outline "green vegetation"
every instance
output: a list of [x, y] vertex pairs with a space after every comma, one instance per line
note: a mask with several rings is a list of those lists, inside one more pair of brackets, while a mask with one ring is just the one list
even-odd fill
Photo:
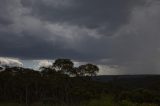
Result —
[[47, 67], [41, 67], [39, 72], [32, 69], [28, 69], [20, 67], [11, 67], [5, 66], [5, 70], [0, 72], [0, 106], [76, 106], [134, 106], [160, 106], [160, 76], [147, 76], [140, 79], [129, 79], [125, 80], [117, 77], [116, 75], [113, 79], [106, 82], [95, 80], [97, 78], [96, 75], [99, 70], [96, 65], [90, 64], [82, 65], [78, 67], [74, 67], [74, 65], [72, 61], [68, 59], [57, 59], [51, 66]]
[[[158, 104], [148, 103], [135, 103], [128, 101], [122, 101], [118, 103], [115, 103], [115, 102], [112, 97], [105, 96], [105, 97], [98, 99], [94, 99], [84, 103], [76, 104], [68, 104], [70, 105], [64, 104], [60, 104], [46, 103], [48, 104], [40, 103], [33, 103], [29, 105], [31, 106], [76, 106], [74, 105], [79, 106], [159, 106]], [[26, 104], [12, 103], [1, 103], [0, 106], [26, 106]]]

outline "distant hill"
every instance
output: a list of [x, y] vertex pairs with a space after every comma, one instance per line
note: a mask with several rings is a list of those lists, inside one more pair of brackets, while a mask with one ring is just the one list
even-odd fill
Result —
[[160, 75], [100, 75], [102, 76], [97, 76], [93, 77], [93, 80], [104, 82], [107, 82], [115, 80], [138, 80], [149, 79], [160, 78]]
[[160, 80], [160, 75], [102, 75], [104, 76], [99, 76], [93, 77], [93, 80], [101, 82], [107, 83], [115, 87], [115, 89], [118, 88], [126, 88], [131, 90], [134, 89], [140, 88], [151, 89], [155, 89], [153, 90], [158, 89], [159, 91], [160, 86], [159, 88]]

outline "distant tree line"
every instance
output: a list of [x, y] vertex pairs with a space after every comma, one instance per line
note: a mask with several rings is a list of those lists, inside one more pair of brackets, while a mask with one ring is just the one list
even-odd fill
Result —
[[42, 67], [39, 69], [43, 72], [41, 73], [47, 73], [51, 71], [57, 73], [59, 73], [67, 75], [76, 77], [89, 76], [96, 76], [99, 71], [99, 69], [96, 65], [90, 64], [88, 64], [82, 65], [78, 67], [74, 67], [74, 63], [69, 59], [57, 59], [53, 64], [53, 65], [46, 67]]

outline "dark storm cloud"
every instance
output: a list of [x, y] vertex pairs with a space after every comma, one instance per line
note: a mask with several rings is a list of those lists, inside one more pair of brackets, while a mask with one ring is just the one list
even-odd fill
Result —
[[[7, 57], [15, 57], [25, 59], [53, 59], [61, 57], [67, 58], [71, 58], [75, 60], [84, 61], [90, 61], [99, 64], [106, 64], [111, 65], [113, 71], [115, 67], [121, 72], [117, 73], [144, 73], [142, 72], [150, 73], [150, 70], [155, 70], [154, 73], [158, 73], [159, 65], [159, 41], [160, 37], [159, 36], [160, 32], [158, 28], [160, 27], [160, 10], [159, 0], [89, 0], [0, 0], [0, 56]], [[102, 69], [109, 69], [107, 67]], [[125, 71], [121, 71], [122, 68]]]
[[[37, 39], [36, 37], [32, 36], [27, 36], [11, 38], [10, 36], [6, 36], [1, 39], [2, 40], [0, 44], [1, 44], [0, 47], [2, 51], [1, 52], [1, 56], [20, 57], [18, 58], [25, 59], [35, 59], [52, 58], [63, 57], [74, 58], [78, 55], [80, 55], [81, 54], [74, 52], [76, 51], [70, 50], [66, 50], [59, 47], [61, 45], [51, 45], [51, 42], [48, 42], [42, 39]], [[4, 46], [5, 45], [7, 46]]]
[[[84, 1], [78, 0], [69, 0], [66, 2], [62, 0], [16, 0], [14, 1], [9, 0], [1, 1], [1, 9], [0, 14], [1, 12], [0, 18], [1, 26], [1, 46], [3, 46], [3, 50], [0, 55], [2, 55], [23, 57], [23, 55], [26, 57], [30, 57], [30, 55], [43, 57], [41, 54], [37, 55], [38, 51], [42, 53], [43, 55], [47, 55], [48, 58], [52, 57], [54, 51], [54, 55], [58, 54], [64, 51], [68, 56], [69, 53], [74, 57], [74, 52], [76, 56], [84, 54], [91, 56], [91, 58], [97, 57], [98, 58], [106, 57], [106, 53], [110, 50], [104, 50], [104, 45], [106, 49], [110, 49], [109, 41], [108, 38], [101, 38], [101, 36], [108, 35], [109, 37], [110, 30], [122, 25], [128, 20], [129, 12], [132, 8], [137, 2], [133, 2], [132, 0], [122, 1], [108, 0], [108, 1], [104, 0], [100, 1], [95, 0], [91, 2], [88, 0]], [[42, 50], [37, 50], [37, 45], [46, 45], [46, 47], [38, 48]], [[48, 49], [51, 53], [45, 53], [43, 52]], [[27, 52], [21, 52], [22, 51], [29, 51]], [[9, 48], [7, 44], [10, 44]], [[73, 52], [69, 52], [70, 50]], [[28, 52], [32, 52], [30, 54]], [[68, 51], [67, 53], [65, 51]]]
[[125, 66], [127, 71], [126, 73], [152, 73], [152, 74], [156, 73], [160, 73], [159, 71], [160, 67], [159, 68], [160, 62], [160, 50], [159, 52], [160, 45], [160, 41], [159, 43], [160, 37], [160, 29], [159, 31], [160, 25], [160, 2], [156, 0], [150, 0], [146, 2], [146, 5], [137, 7], [132, 11], [131, 16], [129, 23], [121, 27], [117, 32], [117, 36], [114, 38], [113, 42], [113, 51], [112, 56], [116, 63], [114, 64], [118, 64], [122, 66]]
[[[27, 7], [33, 6], [30, 8], [33, 8], [32, 14], [42, 19], [53, 22], [67, 22], [71, 24], [75, 24], [81, 26], [85, 26], [89, 28], [97, 28], [101, 27], [108, 28], [108, 32], [109, 30], [113, 31], [114, 30], [123, 24], [124, 24], [129, 21], [128, 20], [129, 15], [132, 9], [135, 5], [139, 5], [144, 2], [141, 0], [116, 0], [92, 0], [84, 0], [86, 1], [80, 0], [69, 0], [70, 4], [71, 5], [66, 6], [62, 5], [63, 6], [59, 6], [58, 3], [57, 4], [58, 6], [52, 5], [54, 4], [52, 1], [50, 6], [47, 2], [52, 0], [36, 0], [33, 2], [27, 1], [23, 1], [22, 4]], [[105, 28], [104, 31], [106, 30]], [[61, 1], [63, 0], [59, 0]]]

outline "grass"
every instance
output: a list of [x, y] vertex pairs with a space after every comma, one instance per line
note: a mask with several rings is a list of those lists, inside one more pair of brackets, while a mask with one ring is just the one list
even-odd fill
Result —
[[[48, 104], [38, 103], [34, 103], [28, 106], [160, 106], [158, 104], [154, 104], [144, 103], [140, 104], [136, 103], [133, 103], [129, 101], [123, 101], [119, 103], [115, 103], [112, 97], [110, 96], [102, 96], [102, 98], [92, 100], [85, 103], [84, 103], [77, 105], [78, 104], [74, 105], [68, 105], [62, 104], [60, 105], [56, 104], [58, 105], [52, 104]], [[0, 103], [0, 106], [26, 106], [28, 105], [23, 104], [11, 103]]]

